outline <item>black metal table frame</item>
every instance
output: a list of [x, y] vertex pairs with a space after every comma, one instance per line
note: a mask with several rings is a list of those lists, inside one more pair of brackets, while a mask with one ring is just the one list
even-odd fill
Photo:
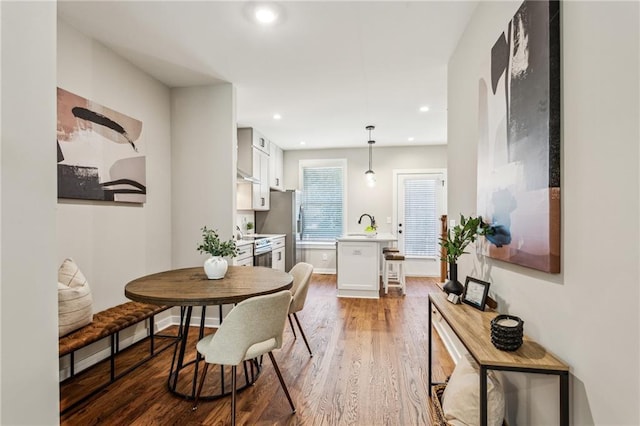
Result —
[[[184, 398], [188, 400], [194, 400], [195, 398], [199, 364], [202, 358], [201, 354], [196, 349], [196, 358], [184, 364], [184, 359], [188, 338], [193, 306], [181, 306], [179, 332], [180, 345], [175, 347], [167, 383], [168, 390], [173, 394]], [[241, 391], [252, 385], [257, 380], [262, 368], [262, 363], [255, 359], [253, 360], [244, 362], [245, 385], [236, 389]], [[180, 371], [191, 364], [195, 364], [192, 385], [191, 393], [187, 394], [176, 390]], [[220, 393], [200, 395], [199, 399], [204, 400], [214, 400], [231, 395], [231, 389], [225, 393], [224, 366], [220, 364]], [[206, 311], [206, 306], [201, 306], [202, 310], [201, 315], [198, 342], [204, 337]], [[222, 305], [218, 305], [220, 322], [222, 322]], [[248, 362], [250, 367], [246, 367]]]
[[[452, 328], [454, 333], [480, 366], [480, 373], [479, 377], [480, 385], [480, 421], [481, 426], [487, 426], [488, 422], [487, 398], [487, 376], [488, 370], [507, 371], [551, 375], [555, 375], [559, 376], [560, 425], [565, 426], [569, 426], [569, 372], [564, 370], [552, 370], [527, 367], [519, 367], [515, 366], [511, 367], [483, 365], [473, 354], [469, 349], [465, 343]], [[432, 381], [432, 310], [437, 308], [429, 297], [428, 328], [428, 352], [429, 358], [428, 365], [429, 397], [432, 397], [432, 386], [439, 383]], [[443, 316], [442, 318], [447, 321]]]

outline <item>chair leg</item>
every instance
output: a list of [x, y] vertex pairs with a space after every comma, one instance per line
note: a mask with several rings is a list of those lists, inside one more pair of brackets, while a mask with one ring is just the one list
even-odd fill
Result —
[[303, 330], [297, 317], [296, 313], [293, 313], [294, 318], [297, 324], [304, 341], [307, 348], [310, 354], [310, 357], [313, 357], [313, 353], [312, 352], [309, 344]]
[[199, 385], [199, 387], [195, 396], [194, 402], [194, 406], [192, 408], [193, 411], [197, 410], [198, 406], [199, 398], [202, 390], [206, 375], [208, 370], [209, 364], [205, 362], [204, 367]]
[[297, 338], [295, 330], [293, 323], [291, 319], [291, 314], [289, 314], [288, 317], [289, 322], [294, 336], [294, 340], [298, 339]]
[[389, 265], [389, 261], [386, 261], [385, 264], [383, 272], [383, 285], [385, 294], [388, 294], [388, 283]]
[[231, 422], [232, 426], [236, 426], [236, 378], [237, 366], [233, 365], [235, 366], [232, 366], [232, 397], [231, 402], [232, 420]]
[[268, 353], [275, 370], [278, 377], [281, 385], [284, 391], [292, 409], [292, 412], [295, 414], [296, 410], [290, 395], [279, 369], [276, 361], [271, 351]]

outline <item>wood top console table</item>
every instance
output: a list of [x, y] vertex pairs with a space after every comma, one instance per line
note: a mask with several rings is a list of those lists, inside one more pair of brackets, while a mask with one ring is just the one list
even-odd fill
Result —
[[569, 425], [569, 366], [525, 335], [523, 340], [523, 344], [517, 351], [509, 352], [497, 349], [491, 342], [491, 328], [490, 321], [498, 314], [495, 312], [481, 311], [465, 304], [453, 304], [447, 301], [445, 292], [429, 294], [429, 336], [428, 346], [429, 354], [428, 377], [430, 385], [429, 390], [429, 397], [432, 393], [432, 385], [437, 384], [432, 381], [432, 364], [431, 360], [432, 344], [432, 308], [435, 307], [480, 367], [480, 419], [483, 426], [487, 426], [487, 370], [496, 370], [555, 375], [559, 376], [560, 420], [560, 425]]

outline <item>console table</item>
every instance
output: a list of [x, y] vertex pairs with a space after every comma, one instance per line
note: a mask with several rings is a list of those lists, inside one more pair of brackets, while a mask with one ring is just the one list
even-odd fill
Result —
[[560, 425], [569, 425], [569, 366], [564, 363], [540, 345], [530, 339], [525, 334], [522, 346], [515, 352], [500, 351], [491, 342], [491, 327], [490, 322], [498, 313], [482, 311], [465, 304], [453, 304], [447, 301], [445, 292], [429, 294], [429, 324], [428, 343], [429, 361], [428, 365], [429, 397], [432, 393], [432, 385], [437, 384], [432, 381], [432, 310], [434, 306], [465, 347], [480, 366], [480, 420], [482, 426], [487, 426], [487, 370], [496, 370], [555, 375], [559, 376]]

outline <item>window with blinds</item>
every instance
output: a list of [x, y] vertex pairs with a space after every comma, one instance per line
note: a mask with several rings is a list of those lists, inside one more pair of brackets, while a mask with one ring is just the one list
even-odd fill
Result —
[[438, 256], [438, 224], [436, 200], [436, 186], [441, 181], [432, 179], [420, 178], [416, 179], [406, 179], [404, 185], [405, 194], [404, 209], [405, 218], [404, 227], [404, 245], [405, 255], [410, 256]]
[[302, 167], [303, 205], [303, 210], [301, 240], [306, 241], [334, 241], [343, 234], [344, 210], [343, 204], [344, 198], [344, 171], [342, 166], [323, 166], [321, 167]]

